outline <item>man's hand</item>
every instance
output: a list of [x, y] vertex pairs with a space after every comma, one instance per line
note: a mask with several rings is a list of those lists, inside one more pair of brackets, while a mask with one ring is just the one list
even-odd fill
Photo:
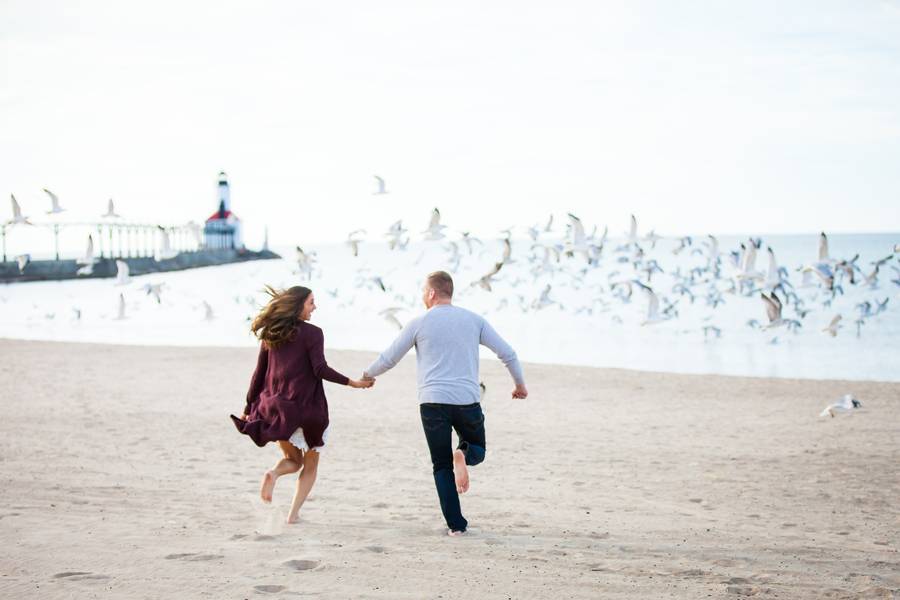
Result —
[[370, 388], [375, 384], [375, 380], [372, 378], [367, 379], [355, 380], [351, 380], [347, 383], [350, 387], [360, 389], [366, 389]]
[[517, 384], [515, 388], [512, 393], [512, 398], [517, 399], [524, 399], [528, 397], [528, 392], [524, 384]]

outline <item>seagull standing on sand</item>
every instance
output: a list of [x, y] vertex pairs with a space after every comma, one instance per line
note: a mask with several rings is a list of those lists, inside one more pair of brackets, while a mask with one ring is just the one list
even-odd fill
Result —
[[381, 195], [390, 193], [386, 189], [384, 179], [377, 175], [373, 175], [376, 181], [377, 188], [373, 195]]
[[210, 304], [205, 300], [202, 301], [202, 306], [204, 309], [204, 320], [209, 321], [214, 320], [214, 313], [212, 308]]
[[835, 417], [835, 413], [840, 413], [849, 412], [862, 407], [862, 403], [858, 400], [854, 398], [851, 394], [848, 394], [843, 396], [840, 400], [827, 406], [819, 415], [821, 417], [829, 416], [833, 418]]
[[29, 221], [27, 216], [23, 216], [21, 209], [16, 199], [12, 193], [11, 196], [11, 203], [13, 216], [11, 220], [6, 223], [9, 224], [21, 224], [34, 225]]
[[122, 320], [126, 318], [126, 305], [124, 297], [124, 294], [120, 293], [119, 296], [117, 317], [116, 315], [115, 320]]
[[51, 203], [51, 210], [47, 211], [47, 214], [57, 214], [62, 212], [66, 209], [61, 208], [60, 206], [58, 197], [46, 188], [43, 188], [43, 191], [50, 197]]

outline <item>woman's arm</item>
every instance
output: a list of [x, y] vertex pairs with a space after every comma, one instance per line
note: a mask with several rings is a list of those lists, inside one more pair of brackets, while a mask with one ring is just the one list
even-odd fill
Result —
[[261, 344], [256, 367], [252, 376], [249, 389], [247, 395], [244, 415], [249, 415], [252, 406], [259, 400], [259, 396], [265, 383], [268, 363], [268, 350], [264, 342]]
[[322, 331], [316, 327], [311, 329], [312, 334], [307, 347], [313, 372], [317, 378], [324, 379], [342, 385], [350, 385], [350, 379], [328, 366], [324, 354], [324, 336]]

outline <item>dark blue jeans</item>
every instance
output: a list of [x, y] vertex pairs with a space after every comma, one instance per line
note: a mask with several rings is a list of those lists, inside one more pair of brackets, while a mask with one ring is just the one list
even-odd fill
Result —
[[451, 430], [455, 430], [459, 439], [458, 447], [465, 455], [466, 464], [472, 466], [479, 464], [484, 460], [486, 446], [485, 441], [484, 416], [479, 403], [461, 406], [456, 405], [424, 403], [420, 405], [420, 414], [433, 466], [433, 475], [443, 515], [449, 528], [455, 531], [466, 531], [467, 521], [462, 515], [453, 470], [453, 454]]

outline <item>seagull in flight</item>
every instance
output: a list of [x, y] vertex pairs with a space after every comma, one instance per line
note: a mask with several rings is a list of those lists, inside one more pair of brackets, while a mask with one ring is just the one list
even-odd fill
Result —
[[130, 273], [130, 269], [128, 263], [118, 258], [115, 262], [117, 267], [116, 286], [126, 285], [131, 282]]
[[836, 413], [850, 412], [854, 410], [862, 407], [862, 403], [850, 394], [848, 394], [843, 396], [840, 400], [829, 405], [818, 415], [821, 417], [829, 416], [834, 418]]
[[828, 326], [822, 329], [822, 333], [828, 333], [832, 337], [836, 337], [838, 329], [841, 327], [840, 322], [842, 319], [842, 315], [838, 314], [831, 321]]
[[645, 285], [636, 279], [632, 283], [636, 285], [647, 294], [648, 300], [647, 314], [645, 320], [641, 324], [642, 326], [656, 324], [666, 320], [665, 316], [660, 314], [659, 309], [660, 302], [658, 297], [651, 287]]
[[491, 282], [494, 276], [496, 276], [503, 266], [504, 262], [498, 262], [490, 272], [483, 276], [478, 280], [472, 283], [472, 287], [478, 285], [483, 289], [487, 291], [492, 291]]
[[761, 329], [771, 329], [786, 324], [786, 321], [782, 317], [782, 304], [780, 300], [773, 291], [768, 297], [765, 293], [761, 293], [761, 297], [764, 302], [769, 323]]
[[89, 233], [85, 254], [84, 256], [77, 259], [75, 264], [84, 265], [76, 271], [76, 275], [91, 275], [93, 272], [93, 266], [99, 260], [94, 257], [94, 248], [92, 236]]
[[47, 211], [47, 214], [57, 214], [62, 212], [66, 209], [61, 208], [60, 206], [58, 197], [53, 193], [44, 187], [43, 190], [50, 197], [51, 203], [51, 210]]
[[145, 291], [147, 295], [152, 295], [156, 300], [158, 304], [161, 304], [161, 293], [164, 283], [152, 284], [154, 283], [146, 283], [141, 289]]
[[20, 274], [24, 274], [25, 269], [30, 262], [31, 262], [31, 258], [30, 254], [25, 254], [19, 255], [15, 257]]
[[396, 315], [396, 313], [404, 310], [400, 307], [391, 307], [378, 312], [379, 315], [384, 317], [387, 322], [395, 326], [402, 331], [403, 325], [399, 320]]
[[159, 259], [170, 259], [175, 257], [179, 253], [170, 247], [170, 241], [168, 233], [165, 228], [161, 226], [157, 226], [160, 234], [160, 240]]
[[104, 218], [118, 218], [121, 216], [116, 213], [113, 200], [109, 198], [107, 212], [100, 217]]
[[29, 220], [27, 216], [23, 216], [21, 209], [14, 195], [11, 193], [11, 201], [13, 217], [7, 224], [22, 224], [33, 225]]
[[390, 193], [386, 189], [384, 179], [377, 175], [373, 175], [376, 181], [377, 189], [372, 195], [383, 195]]
[[425, 240], [435, 241], [444, 239], [443, 229], [447, 227], [441, 224], [441, 215], [438, 208], [434, 208], [431, 217], [428, 228], [422, 233], [426, 233]]

